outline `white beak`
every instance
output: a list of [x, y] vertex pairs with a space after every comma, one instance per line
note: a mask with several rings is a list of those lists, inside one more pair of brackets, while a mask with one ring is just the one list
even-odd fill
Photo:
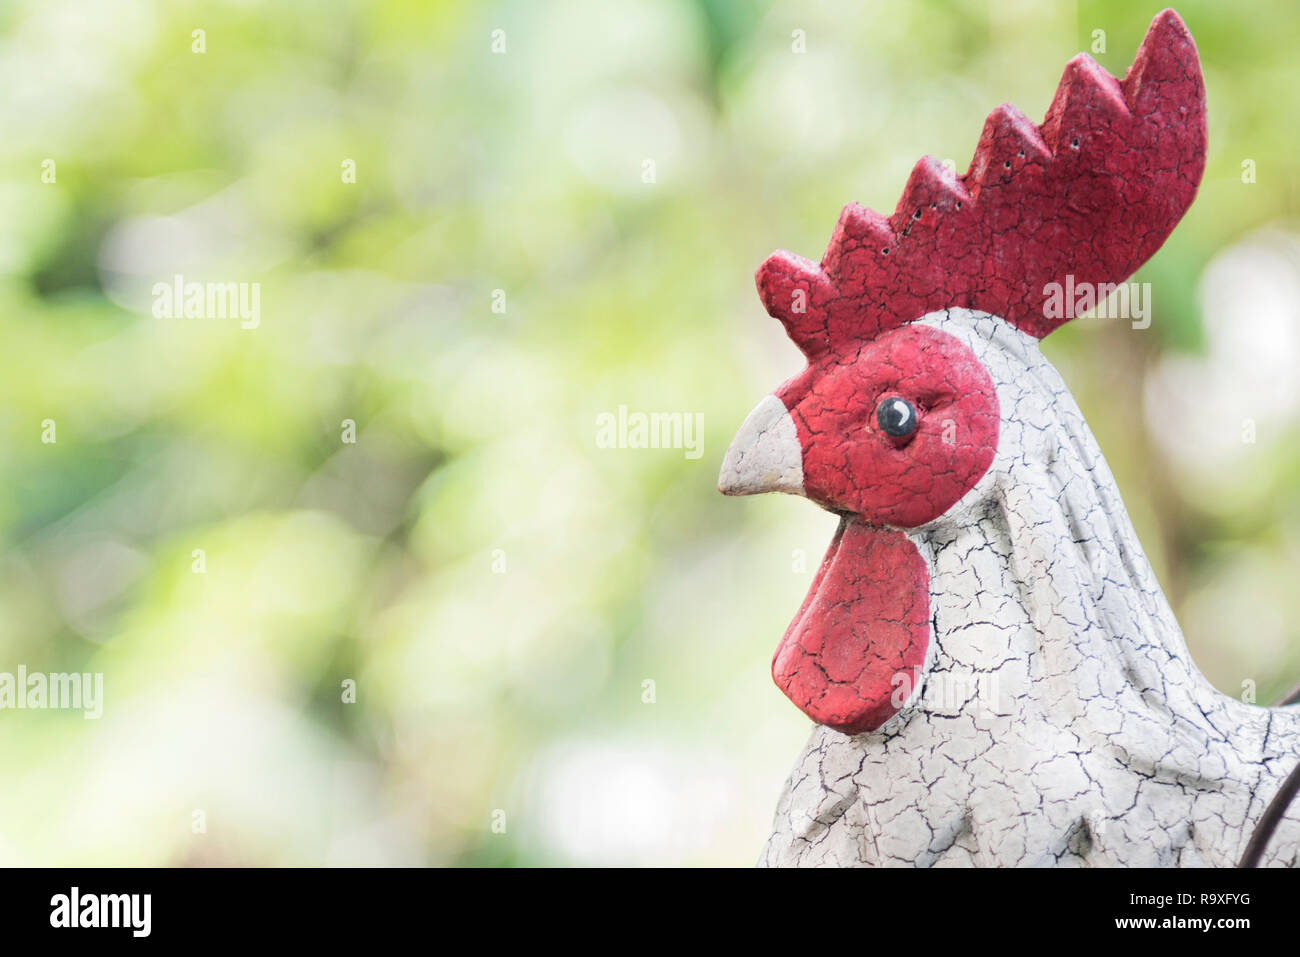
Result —
[[793, 419], [779, 398], [770, 394], [760, 402], [742, 424], [723, 460], [718, 485], [720, 491], [728, 495], [744, 495], [775, 491], [803, 495], [802, 451]]

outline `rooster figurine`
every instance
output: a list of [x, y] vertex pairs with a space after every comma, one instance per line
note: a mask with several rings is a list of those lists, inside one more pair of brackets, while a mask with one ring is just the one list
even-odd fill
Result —
[[[1218, 692], [1199, 674], [1130, 522], [1110, 471], [1074, 400], [1037, 342], [1066, 321], [1045, 305], [1051, 283], [1089, 284], [1103, 296], [1157, 251], [1192, 202], [1205, 165], [1205, 91], [1194, 42], [1176, 12], [1156, 16], [1126, 77], [1118, 81], [1083, 53], [1071, 60], [1041, 127], [1007, 104], [991, 113], [964, 177], [927, 156], [916, 166], [892, 218], [851, 203], [844, 209], [821, 264], [777, 251], [756, 272], [762, 302], [807, 357], [807, 367], [754, 408], [725, 456], [718, 487], [731, 496], [778, 490], [803, 496], [840, 516], [840, 524], [808, 595], [775, 652], [775, 683], [817, 726], [786, 785], [762, 862], [769, 865], [1218, 866], [1235, 864], [1300, 755], [1300, 708], [1250, 706]], [[1269, 813], [1280, 821], [1260, 863], [1295, 865], [1300, 848], [1300, 816], [1277, 803]]]

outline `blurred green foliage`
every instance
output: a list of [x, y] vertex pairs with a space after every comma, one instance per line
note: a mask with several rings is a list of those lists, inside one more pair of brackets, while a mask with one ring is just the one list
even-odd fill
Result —
[[[1082, 49], [1122, 76], [1155, 9], [1128, 3], [656, 3], [198, 2], [28, 0], [1, 9], [0, 312], [7, 361], [0, 382], [0, 670], [103, 671], [105, 714], [0, 711], [0, 862], [68, 864], [328, 864], [749, 863], [757, 856], [780, 785], [808, 727], [770, 683], [767, 663], [829, 540], [834, 519], [795, 499], [722, 500], [714, 488], [719, 457], [748, 409], [801, 364], [755, 297], [751, 273], [775, 246], [818, 257], [845, 201], [891, 212], [912, 164], [926, 152], [965, 167], [987, 112], [1006, 100], [1041, 118], [1067, 58]], [[1136, 278], [1153, 284], [1154, 323], [1144, 332], [1113, 320], [1081, 320], [1046, 343], [1096, 431], [1201, 668], [1230, 695], [1251, 680], [1265, 703], [1300, 675], [1300, 497], [1294, 364], [1300, 357], [1300, 242], [1291, 223], [1300, 201], [1299, 89], [1292, 4], [1195, 2], [1179, 7], [1200, 44], [1210, 97], [1211, 156], [1199, 200], [1164, 249]], [[702, 414], [705, 454], [597, 448], [595, 420], [618, 408]], [[261, 283], [261, 321], [154, 318], [151, 288], [179, 273], [192, 280]]]

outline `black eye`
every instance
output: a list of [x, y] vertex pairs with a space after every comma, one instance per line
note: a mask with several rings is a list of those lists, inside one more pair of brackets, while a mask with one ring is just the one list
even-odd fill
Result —
[[881, 429], [887, 434], [897, 438], [911, 435], [916, 429], [918, 420], [915, 405], [901, 397], [893, 396], [882, 400], [877, 410], [877, 421]]

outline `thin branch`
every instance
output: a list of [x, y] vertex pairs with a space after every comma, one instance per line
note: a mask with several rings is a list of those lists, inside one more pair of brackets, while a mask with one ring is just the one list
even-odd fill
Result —
[[1238, 866], [1242, 868], [1252, 868], [1257, 867], [1267, 845], [1292, 801], [1300, 790], [1300, 764], [1296, 765], [1266, 809], [1255, 829]]
[[1279, 701], [1277, 706], [1285, 706], [1300, 703], [1300, 683], [1298, 683]]

